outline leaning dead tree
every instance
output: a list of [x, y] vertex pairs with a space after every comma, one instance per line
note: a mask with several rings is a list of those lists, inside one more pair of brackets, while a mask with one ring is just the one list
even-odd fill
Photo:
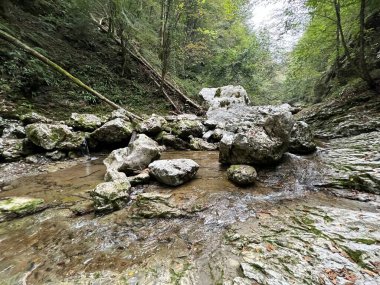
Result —
[[[3, 30], [0, 29], [0, 38], [10, 43], [23, 50], [34, 57], [38, 59], [53, 69], [66, 77], [71, 81], [80, 87], [84, 89], [104, 102], [110, 106], [115, 109], [125, 109], [113, 102], [101, 94], [84, 83], [79, 79], [75, 77], [63, 68], [46, 57], [27, 45]], [[128, 117], [132, 120], [142, 120], [140, 117], [126, 110], [125, 110]]]
[[[162, 74], [151, 64], [150, 64], [148, 60], [143, 57], [133, 45], [129, 45], [132, 47], [125, 49], [131, 57], [140, 64], [147, 70], [148, 75], [153, 83], [161, 90], [163, 94], [166, 98], [171, 104], [177, 112], [180, 112], [180, 107], [169, 93], [172, 94], [185, 104], [187, 104], [198, 112], [202, 112], [202, 107], [196, 103], [187, 96], [177, 87], [173, 83], [166, 79], [162, 79]], [[98, 26], [101, 31], [109, 34], [109, 26], [102, 20], [104, 19], [98, 20], [95, 16], [91, 14], [92, 19]], [[113, 39], [118, 45], [122, 45], [122, 41], [115, 32], [110, 34]]]

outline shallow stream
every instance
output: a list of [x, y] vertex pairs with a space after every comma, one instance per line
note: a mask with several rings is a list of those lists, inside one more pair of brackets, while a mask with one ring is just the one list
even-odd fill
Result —
[[134, 198], [143, 192], [167, 194], [168, 205], [187, 214], [171, 218], [137, 218], [133, 209], [134, 200], [129, 207], [108, 215], [96, 216], [92, 213], [81, 216], [73, 214], [73, 207], [88, 201], [88, 191], [103, 180], [105, 169], [100, 159], [85, 162], [72, 167], [48, 173], [22, 178], [12, 183], [11, 190], [0, 192], [0, 197], [13, 196], [25, 196], [41, 198], [50, 205], [49, 209], [39, 213], [0, 224], [0, 284], [227, 284], [380, 284], [380, 231], [379, 202], [376, 197], [366, 203], [335, 197], [317, 187], [323, 179], [324, 170], [317, 154], [303, 158], [287, 153], [280, 166], [259, 170], [258, 182], [252, 187], [238, 188], [227, 180], [225, 170], [218, 162], [218, 152], [165, 152], [161, 158], [191, 158], [201, 165], [195, 180], [176, 188], [163, 187], [157, 183], [135, 188]]

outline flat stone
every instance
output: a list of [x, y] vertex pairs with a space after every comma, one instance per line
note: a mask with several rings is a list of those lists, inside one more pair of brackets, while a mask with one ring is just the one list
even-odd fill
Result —
[[152, 176], [160, 182], [167, 185], [172, 186], [177, 186], [183, 184], [188, 181], [192, 179], [196, 174], [199, 167], [197, 163], [190, 159], [175, 159], [171, 160], [158, 160], [154, 162], [149, 165], [149, 171], [151, 176]]

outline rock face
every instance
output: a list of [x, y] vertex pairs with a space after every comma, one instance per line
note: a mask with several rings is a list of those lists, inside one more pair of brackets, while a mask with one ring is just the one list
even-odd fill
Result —
[[79, 149], [84, 141], [84, 136], [81, 134], [72, 132], [68, 126], [64, 125], [45, 124], [41, 123], [34, 123], [26, 126], [26, 134], [28, 139], [36, 145], [45, 149], [46, 150], [51, 150], [55, 149], [62, 150], [72, 150]]
[[341, 189], [352, 189], [376, 194], [380, 195], [380, 132], [372, 132], [370, 133], [365, 133], [355, 136], [350, 137], [333, 139], [326, 143], [326, 149], [319, 153], [319, 158], [323, 161], [325, 172], [323, 178], [323, 186], [331, 187]]
[[152, 176], [160, 182], [167, 185], [172, 186], [177, 186], [183, 184], [188, 181], [192, 179], [196, 174], [199, 168], [198, 164], [192, 160], [188, 159], [176, 159], [172, 160], [159, 160], [152, 163], [149, 166], [150, 175]]
[[203, 88], [199, 94], [201, 98], [205, 101], [208, 106], [213, 107], [224, 107], [229, 106], [233, 104], [237, 104], [248, 105], [250, 102], [250, 100], [245, 89], [241, 86], [234, 86], [231, 85], [217, 88]]
[[269, 107], [259, 107], [231, 108], [222, 113], [221, 111], [213, 112], [213, 116], [220, 118], [219, 122], [224, 122], [226, 130], [230, 132], [224, 135], [219, 145], [220, 153], [220, 162], [227, 164], [247, 164], [266, 165], [278, 162], [282, 157], [288, 147], [291, 131], [294, 123], [292, 115], [290, 112], [279, 107], [267, 106]]
[[105, 182], [98, 185], [90, 194], [93, 200], [95, 209], [97, 211], [113, 211], [118, 210], [122, 208], [126, 205], [129, 200], [129, 192], [131, 185], [127, 181], [121, 182], [118, 181], [114, 182]]
[[82, 130], [85, 131], [93, 131], [97, 128], [98, 128], [103, 124], [102, 119], [92, 114], [84, 114], [72, 113], [70, 119], [70, 124], [76, 129]]
[[304, 110], [297, 114], [297, 118], [306, 122], [313, 128], [316, 138], [328, 139], [358, 135], [362, 133], [367, 133], [380, 130], [380, 96], [375, 92], [371, 91], [367, 91], [360, 94], [354, 93], [346, 96], [342, 96], [334, 100], [314, 105]]
[[228, 168], [227, 172], [227, 176], [229, 180], [238, 185], [242, 186], [246, 186], [250, 185], [254, 183], [257, 177], [257, 174], [255, 168], [251, 166], [245, 165], [233, 165]]
[[316, 149], [316, 145], [314, 142], [314, 137], [312, 132], [308, 124], [302, 121], [297, 121], [294, 125], [290, 137], [289, 152], [296, 154], [308, 154], [313, 153]]
[[143, 133], [150, 136], [154, 136], [158, 134], [162, 131], [164, 127], [167, 123], [166, 119], [164, 117], [153, 114], [151, 117], [145, 120], [138, 125], [137, 130], [141, 133]]
[[101, 146], [105, 147], [114, 145], [122, 144], [127, 145], [129, 140], [131, 137], [133, 130], [132, 124], [120, 118], [115, 119], [110, 121], [106, 123], [102, 126], [94, 131], [94, 132], [90, 134], [89, 141], [90, 147], [95, 148]]

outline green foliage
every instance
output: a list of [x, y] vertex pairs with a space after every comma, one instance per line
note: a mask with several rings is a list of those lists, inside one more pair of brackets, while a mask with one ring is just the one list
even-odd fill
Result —
[[[197, 94], [202, 87], [209, 86], [219, 86], [231, 84], [243, 85], [256, 102], [268, 101], [268, 95], [273, 89], [272, 79], [276, 77], [275, 72], [276, 66], [267, 47], [266, 42], [249, 30], [246, 19], [249, 15], [249, 1], [245, 0], [234, 1], [230, 0], [219, 0], [215, 1], [201, 0], [175, 0], [173, 4], [173, 10], [170, 15], [171, 24], [176, 26], [170, 30], [170, 56], [167, 76], [174, 81], [191, 96]], [[160, 1], [146, 0], [135, 1], [129, 0], [112, 0], [108, 1], [91, 1], [91, 12], [99, 18], [103, 18], [107, 23], [110, 21], [122, 28], [128, 48], [137, 50], [154, 65], [157, 70], [161, 70], [162, 66], [160, 31], [162, 25]], [[112, 15], [109, 9], [111, 4], [115, 6]], [[106, 20], [111, 16], [114, 20]]]
[[[337, 45], [337, 23], [336, 12], [332, 1], [326, 0], [321, 1], [313, 0], [306, 1], [310, 12], [311, 20], [303, 36], [289, 56], [287, 64], [286, 80], [283, 87], [284, 92], [290, 101], [313, 102], [321, 100], [321, 96], [328, 94], [336, 95], [341, 94], [341, 87], [360, 75], [357, 66], [350, 63], [345, 54], [342, 43], [342, 38], [339, 36], [339, 45]], [[358, 52], [359, 16], [360, 0], [353, 0], [351, 1], [341, 1], [340, 10], [344, 35], [350, 50], [350, 55], [356, 60]], [[366, 34], [367, 46], [366, 55], [368, 59], [375, 57], [374, 46], [378, 46], [378, 40], [371, 30], [367, 30]], [[372, 0], [368, 1], [367, 14], [378, 10], [380, 6], [380, 0]]]

